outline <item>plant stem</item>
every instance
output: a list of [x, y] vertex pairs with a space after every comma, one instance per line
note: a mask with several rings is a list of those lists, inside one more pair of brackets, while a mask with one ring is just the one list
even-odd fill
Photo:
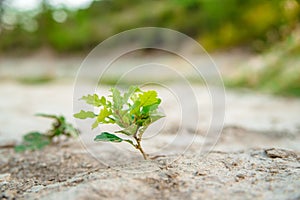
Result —
[[142, 147], [140, 143], [140, 139], [136, 139], [137, 143], [136, 147], [142, 154], [144, 159], [147, 160], [148, 158], [144, 151], [143, 151]]
[[136, 141], [137, 145], [136, 143], [135, 148], [139, 150], [142, 154], [144, 159], [147, 160], [148, 158], [141, 145], [141, 138], [138, 137], [137, 134], [140, 127], [141, 126], [137, 126], [137, 128], [134, 134], [134, 136], [133, 136]]

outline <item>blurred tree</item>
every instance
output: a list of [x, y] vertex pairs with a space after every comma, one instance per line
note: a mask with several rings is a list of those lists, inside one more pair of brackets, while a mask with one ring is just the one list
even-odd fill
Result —
[[[170, 28], [183, 32], [196, 39], [209, 50], [232, 47], [238, 45], [244, 45], [250, 49], [260, 51], [285, 37], [299, 24], [300, 16], [299, 3], [295, 0], [253, 0], [249, 1], [239, 0], [177, 0], [155, 1], [130, 0], [108, 1], [93, 1], [89, 8], [83, 9], [71, 10], [65, 7], [53, 7], [47, 0], [43, 0], [41, 5], [37, 11], [26, 12], [18, 11], [12, 8], [6, 6], [0, 8], [5, 9], [5, 15], [12, 14], [17, 17], [17, 23], [9, 26], [5, 26], [1, 33], [0, 51], [7, 51], [16, 49], [21, 50], [35, 49], [42, 46], [46, 46], [60, 52], [87, 51], [108, 37], [121, 31], [133, 28], [148, 26], [156, 26]], [[35, 23], [28, 23], [31, 21], [36, 23], [37, 30], [26, 26]]]

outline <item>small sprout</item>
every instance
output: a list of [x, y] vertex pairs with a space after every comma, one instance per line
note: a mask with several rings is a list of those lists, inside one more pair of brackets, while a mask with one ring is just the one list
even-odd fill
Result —
[[110, 90], [112, 94], [109, 96], [112, 101], [103, 96], [101, 98], [96, 94], [84, 96], [80, 99], [85, 101], [86, 103], [100, 108], [99, 113], [95, 114], [94, 112], [81, 110], [79, 113], [74, 114], [74, 117], [81, 119], [96, 118], [91, 128], [93, 129], [97, 127], [101, 124], [116, 124], [122, 129], [114, 132], [117, 134], [123, 134], [132, 139], [124, 139], [112, 133], [104, 132], [94, 138], [94, 141], [109, 142], [114, 142], [119, 143], [124, 141], [130, 144], [135, 148], [139, 150], [145, 159], [147, 159], [147, 155], [144, 151], [141, 145], [141, 142], [143, 134], [150, 125], [165, 115], [157, 111], [161, 101], [155, 90], [143, 91], [135, 86], [131, 86], [127, 92], [122, 95], [118, 89], [114, 88]]
[[50, 138], [43, 134], [39, 132], [30, 132], [23, 136], [23, 140], [22, 144], [15, 146], [15, 151], [18, 152], [22, 152], [26, 150], [39, 150], [50, 144], [51, 142]]
[[79, 132], [78, 130], [74, 128], [72, 124], [66, 122], [65, 118], [62, 116], [51, 115], [45, 114], [38, 114], [35, 116], [39, 116], [54, 119], [54, 123], [52, 124], [52, 128], [45, 133], [35, 132], [30, 132], [23, 136], [23, 140], [22, 144], [15, 146], [15, 151], [18, 152], [22, 152], [28, 150], [39, 150], [52, 143], [53, 143], [55, 137], [56, 138], [57, 138], [61, 136], [66, 136], [67, 138], [72, 137], [76, 138], [78, 136]]
[[50, 138], [51, 142], [53, 138], [58, 137], [63, 135], [67, 137], [70, 137], [77, 138], [79, 134], [79, 131], [71, 124], [66, 122], [65, 117], [61, 115], [61, 116], [52, 115], [46, 114], [36, 114], [36, 116], [44, 117], [47, 118], [54, 119], [54, 121], [52, 124], [52, 129], [48, 130], [45, 134]]

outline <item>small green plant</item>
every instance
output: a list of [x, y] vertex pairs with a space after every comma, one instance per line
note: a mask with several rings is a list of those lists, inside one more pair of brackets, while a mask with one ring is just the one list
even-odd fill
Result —
[[141, 145], [142, 136], [145, 131], [151, 124], [164, 116], [162, 113], [158, 112], [158, 107], [162, 100], [157, 96], [157, 92], [153, 90], [143, 91], [135, 86], [131, 86], [127, 92], [122, 95], [118, 89], [114, 88], [110, 90], [112, 94], [109, 96], [113, 101], [107, 100], [104, 96], [100, 97], [96, 94], [84, 96], [80, 99], [85, 101], [86, 103], [94, 106], [100, 108], [98, 115], [91, 111], [84, 111], [82, 110], [73, 116], [80, 119], [96, 118], [95, 122], [92, 125], [92, 129], [96, 128], [100, 124], [116, 124], [122, 129], [114, 132], [117, 134], [122, 134], [131, 139], [125, 139], [111, 133], [103, 132], [95, 137], [94, 141], [114, 142], [118, 143], [123, 141], [128, 143], [140, 151], [144, 158], [147, 159], [147, 155], [144, 151]]
[[39, 116], [54, 119], [54, 121], [52, 125], [52, 128], [45, 133], [35, 132], [30, 132], [23, 136], [23, 140], [21, 144], [16, 146], [15, 147], [15, 151], [18, 152], [22, 152], [26, 150], [39, 150], [52, 143], [53, 143], [55, 138], [59, 138], [60, 136], [64, 136], [68, 138], [71, 137], [77, 137], [79, 133], [79, 131], [73, 127], [73, 125], [69, 123], [67, 123], [64, 116], [60, 116], [44, 114], [37, 114], [37, 116]]

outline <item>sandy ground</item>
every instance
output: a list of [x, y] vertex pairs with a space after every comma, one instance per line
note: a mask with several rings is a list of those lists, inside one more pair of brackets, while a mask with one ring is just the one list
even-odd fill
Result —
[[296, 199], [300, 199], [300, 180], [300, 153], [279, 149], [254, 149], [229, 153], [214, 151], [203, 157], [196, 154], [185, 154], [181, 156], [175, 155], [148, 161], [144, 161], [140, 159], [133, 159], [127, 165], [121, 162], [113, 167], [102, 165], [85, 152], [74, 153], [74, 148], [79, 148], [73, 145], [60, 147], [58, 152], [56, 147], [48, 147], [42, 151], [38, 152], [22, 154], [14, 154], [11, 149], [1, 150], [1, 199], [8, 199]]
[[[169, 90], [161, 88], [157, 89], [163, 100], [162, 108], [168, 117], [151, 127], [145, 136], [143, 143], [145, 151], [153, 156], [160, 156], [153, 160], [144, 161], [139, 153], [124, 144], [93, 143], [94, 132], [85, 131], [77, 141], [67, 141], [58, 145], [49, 146], [41, 151], [16, 154], [10, 146], [20, 141], [22, 135], [33, 130], [46, 131], [49, 127], [51, 121], [33, 116], [36, 113], [63, 114], [73, 123], [73, 103], [74, 78], [78, 63], [76, 59], [62, 62], [55, 68], [49, 67], [57, 62], [45, 62], [38, 57], [27, 61], [7, 59], [0, 63], [0, 111], [0, 199], [166, 199], [300, 199], [300, 123], [299, 119], [300, 107], [300, 100], [295, 98], [276, 97], [248, 91], [226, 91], [226, 97], [224, 127], [221, 134], [217, 133], [211, 137], [206, 135], [211, 120], [212, 106], [209, 93], [205, 87], [196, 84], [192, 86], [196, 94], [192, 100], [190, 96], [178, 100]], [[34, 85], [23, 84], [16, 80], [27, 77], [28, 70], [34, 71], [37, 76], [48, 74], [58, 77], [56, 81]], [[224, 56], [217, 57], [219, 62], [229, 66], [233, 63]], [[172, 83], [176, 91], [185, 91], [186, 87]], [[83, 129], [89, 130], [90, 122], [76, 125]], [[221, 67], [222, 73], [230, 73], [231, 68]], [[197, 127], [192, 123], [196, 115], [200, 122]], [[22, 65], [18, 69], [20, 73], [15, 74], [17, 64]], [[234, 62], [242, 62], [244, 54]], [[185, 120], [178, 113], [186, 113]], [[193, 101], [199, 105], [198, 111], [194, 106]], [[62, 65], [72, 65], [68, 70]], [[38, 63], [47, 67], [37, 68]], [[111, 130], [115, 127], [103, 127]], [[107, 90], [108, 86], [101, 89]]]
[[[78, 141], [70, 141], [57, 146], [50, 146], [39, 152], [17, 154], [10, 148], [4, 146], [21, 140], [21, 135], [32, 130], [45, 130], [50, 126], [50, 121], [32, 116], [35, 112], [58, 113], [66, 115], [72, 122], [72, 82], [60, 82], [48, 83], [45, 91], [45, 85], [24, 85], [9, 81], [0, 83], [1, 101], [1, 114], [0, 183], [1, 199], [143, 199], [291, 199], [300, 199], [300, 173], [300, 137], [298, 116], [300, 107], [300, 100], [234, 91], [228, 91], [226, 108], [227, 112], [224, 128], [216, 144], [209, 153], [202, 150], [203, 146], [214, 144], [206, 142], [205, 125], [197, 131], [193, 130], [188, 123], [183, 126], [183, 132], [179, 133], [175, 125], [178, 118], [172, 115], [172, 111], [165, 107], [165, 112], [171, 114], [163, 124], [164, 128], [158, 135], [151, 135], [156, 129], [150, 129], [149, 137], [143, 143], [145, 150], [153, 156], [164, 155], [154, 160], [144, 161], [140, 154], [125, 144], [116, 144], [96, 143], [92, 142], [93, 133], [83, 133]], [[203, 115], [202, 120], [209, 121], [210, 109], [202, 109]], [[204, 91], [200, 96], [203, 105], [209, 104], [209, 100]]]

